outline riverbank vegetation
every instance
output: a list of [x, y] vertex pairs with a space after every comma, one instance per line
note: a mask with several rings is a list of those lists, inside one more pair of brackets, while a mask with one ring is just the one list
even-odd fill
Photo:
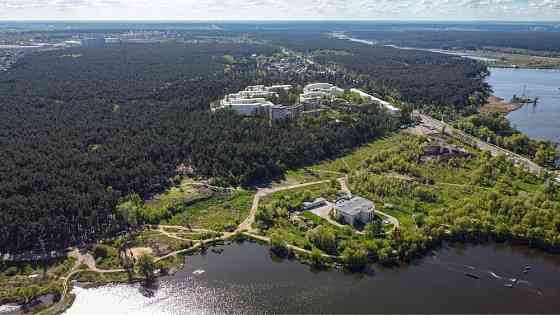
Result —
[[480, 114], [462, 118], [454, 123], [455, 127], [483, 140], [491, 143], [516, 153], [527, 157], [542, 166], [550, 168], [556, 168], [557, 159], [560, 159], [560, 155], [555, 144], [550, 141], [534, 140], [512, 127], [504, 114], [496, 113]]
[[321, 165], [325, 169], [338, 169], [340, 163], [350, 166], [348, 170], [350, 189], [354, 194], [373, 200], [377, 209], [399, 219], [400, 227], [381, 234], [376, 233], [380, 230], [371, 224], [367, 226], [366, 233], [360, 234], [347, 226], [341, 228], [319, 218], [312, 220], [306, 218], [314, 215], [308, 212], [299, 213], [301, 202], [321, 196], [331, 198], [324, 192], [330, 189], [329, 185], [319, 185], [315, 189], [284, 194], [278, 193], [263, 202], [259, 208], [256, 226], [263, 234], [273, 237], [278, 244], [293, 245], [318, 253], [340, 256], [342, 261], [354, 267], [363, 263], [365, 255], [369, 262], [376, 261], [386, 264], [398, 263], [420, 256], [444, 240], [481, 242], [489, 240], [519, 242], [546, 249], [560, 249], [560, 196], [557, 185], [549, 178], [536, 176], [516, 167], [502, 156], [493, 157], [467, 147], [467, 154], [447, 155], [433, 154], [432, 146], [462, 146], [453, 140], [439, 136], [431, 139], [403, 134], [398, 134], [376, 142], [357, 150], [347, 157]]
[[56, 301], [59, 297], [62, 290], [62, 286], [59, 277], [69, 272], [74, 264], [76, 259], [70, 257], [65, 259], [54, 259], [47, 262], [0, 262], [0, 305], [7, 303], [11, 303], [24, 304], [29, 303], [37, 297], [48, 294], [53, 294]]

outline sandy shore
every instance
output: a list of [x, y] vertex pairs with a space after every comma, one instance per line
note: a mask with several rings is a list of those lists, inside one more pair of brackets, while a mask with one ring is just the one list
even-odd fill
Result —
[[488, 97], [487, 102], [484, 106], [480, 108], [480, 113], [508, 113], [516, 110], [520, 108], [524, 105], [523, 103], [513, 102], [508, 102], [501, 98], [492, 95]]

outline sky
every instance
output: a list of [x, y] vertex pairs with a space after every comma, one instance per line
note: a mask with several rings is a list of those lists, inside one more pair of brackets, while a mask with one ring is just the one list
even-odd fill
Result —
[[560, 21], [560, 0], [0, 0], [0, 20], [26, 20], [30, 19], [41, 20], [455, 20], [485, 20], [528, 21], [547, 20]]

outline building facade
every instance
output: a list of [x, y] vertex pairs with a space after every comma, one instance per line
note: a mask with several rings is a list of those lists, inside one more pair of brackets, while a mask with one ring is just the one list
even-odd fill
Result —
[[311, 202], [303, 202], [302, 208], [304, 209], [302, 210], [309, 210], [324, 206], [328, 203], [327, 202], [326, 199], [322, 198], [318, 198]]
[[278, 98], [278, 93], [275, 91], [282, 90], [287, 91], [291, 89], [292, 85], [274, 85], [270, 86], [258, 85], [253, 86], [248, 86], [245, 90], [234, 93], [228, 94], [224, 99], [220, 101], [220, 106], [216, 108], [212, 108], [213, 112], [217, 109], [230, 109], [241, 115], [246, 116], [267, 115], [273, 120], [290, 118], [288, 119], [296, 118], [300, 111], [298, 106], [289, 106], [277, 105], [268, 100], [272, 98]]
[[314, 83], [304, 86], [303, 92], [300, 96], [300, 103], [303, 103], [315, 100], [326, 99], [332, 100], [336, 97], [341, 96], [344, 92], [344, 90], [338, 87], [328, 83]]
[[356, 93], [365, 98], [378, 104], [378, 105], [383, 107], [388, 111], [393, 114], [397, 114], [400, 113], [400, 109], [399, 109], [388, 102], [385, 101], [366, 93], [363, 91], [358, 89], [352, 88], [354, 89], [350, 89], [350, 92]]
[[357, 196], [349, 196], [340, 199], [336, 201], [334, 209], [335, 218], [338, 220], [351, 225], [355, 225], [356, 223], [360, 223], [365, 224], [373, 220], [375, 213], [375, 206], [373, 202], [367, 199]]

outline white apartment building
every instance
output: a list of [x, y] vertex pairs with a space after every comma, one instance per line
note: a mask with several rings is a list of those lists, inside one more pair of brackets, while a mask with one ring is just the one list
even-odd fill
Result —
[[300, 96], [300, 103], [313, 100], [322, 99], [332, 99], [343, 94], [344, 90], [334, 85], [327, 83], [313, 83], [305, 86], [303, 92]]
[[395, 114], [399, 113], [401, 109], [399, 109], [388, 102], [385, 101], [368, 94], [363, 91], [358, 89], [352, 88], [350, 91], [358, 94], [364, 98], [366, 98], [374, 102], [387, 109], [390, 113]]
[[287, 107], [275, 104], [267, 100], [272, 97], [278, 97], [277, 90], [282, 89], [287, 91], [293, 87], [290, 85], [274, 85], [272, 86], [256, 85], [254, 86], [249, 86], [244, 90], [237, 93], [228, 94], [224, 99], [220, 101], [220, 107], [211, 109], [214, 110], [222, 108], [229, 108], [244, 116], [254, 116], [261, 112], [268, 112], [274, 119], [278, 119], [291, 116], [290, 107]]

